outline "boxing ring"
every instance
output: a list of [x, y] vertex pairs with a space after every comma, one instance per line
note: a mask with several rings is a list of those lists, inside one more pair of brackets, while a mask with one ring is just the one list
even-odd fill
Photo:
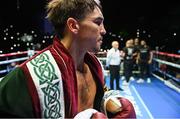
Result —
[[154, 61], [153, 65], [154, 73], [153, 71], [153, 76], [154, 76], [161, 80], [168, 86], [174, 89], [178, 92], [180, 93], [180, 55], [175, 54], [171, 54], [163, 52], [153, 52], [154, 56], [153, 61]]
[[[133, 104], [135, 108], [136, 114], [138, 119], [142, 119], [147, 118], [147, 119], [162, 118], [180, 118], [180, 102], [179, 104], [180, 98], [180, 55], [178, 54], [171, 54], [163, 52], [160, 52], [154, 51], [153, 54], [152, 72], [151, 83], [147, 83], [147, 82], [140, 84], [136, 82], [137, 80], [137, 76], [134, 80], [130, 82], [130, 85], [126, 86], [122, 84], [123, 80], [120, 80], [120, 86], [125, 90], [121, 92], [122, 96], [128, 98]], [[0, 81], [7, 73], [11, 71], [17, 66], [25, 61], [39, 51], [24, 51], [22, 52], [17, 52], [5, 54], [0, 54]], [[105, 68], [105, 61], [106, 59], [104, 53], [99, 53], [97, 56], [104, 66]], [[106, 84], [109, 88], [110, 84], [110, 79], [108, 74], [109, 70], [105, 70], [106, 76], [105, 75]], [[122, 77], [123, 72], [121, 67], [120, 72], [120, 73]], [[139, 71], [132, 71], [135, 73], [139, 73]]]
[[0, 54], [0, 82], [3, 77], [17, 66], [22, 63], [26, 60], [33, 56], [34, 54], [38, 52], [38, 51], [29, 50], [29, 51], [16, 52], [5, 54]]
[[[149, 83], [145, 82], [140, 84], [136, 82], [138, 79], [138, 77], [135, 77], [135, 80], [131, 81], [129, 85], [128, 86], [124, 85], [123, 84], [123, 79], [120, 80], [120, 87], [125, 90], [121, 92], [122, 96], [128, 98], [133, 104], [135, 108], [136, 114], [138, 119], [145, 119], [166, 118], [180, 118], [180, 102], [179, 104], [180, 98], [180, 55], [176, 54], [172, 54], [164, 52], [153, 51], [153, 61], [151, 67], [151, 83]], [[99, 53], [98, 55], [100, 60], [104, 66], [105, 67], [106, 58], [104, 57], [106, 53]], [[105, 77], [106, 84], [109, 88], [110, 86], [110, 82], [109, 71], [105, 69], [106, 79]], [[123, 68], [121, 66], [120, 70], [120, 74], [122, 78], [123, 72]], [[134, 70], [133, 73], [136, 74], [141, 73], [138, 71]]]

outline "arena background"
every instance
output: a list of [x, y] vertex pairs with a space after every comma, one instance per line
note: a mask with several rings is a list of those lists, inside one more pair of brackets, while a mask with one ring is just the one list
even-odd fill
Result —
[[[177, 53], [179, 49], [176, 43], [180, 37], [179, 32], [180, 34], [180, 2], [177, 0], [163, 0], [158, 1], [154, 0], [144, 0], [146, 1], [138, 0], [134, 1], [128, 0], [123, 1], [115, 0], [101, 0], [103, 8], [105, 20], [104, 22], [106, 27], [107, 33], [104, 39], [104, 42], [102, 48], [105, 49], [110, 48], [110, 44], [112, 40], [120, 40], [121, 42], [120, 44], [122, 48], [126, 39], [133, 37], [137, 37], [137, 31], [139, 31], [139, 37], [147, 40], [149, 45], [154, 49], [158, 46], [161, 51], [167, 51]], [[47, 2], [47, 0], [4, 0], [0, 7], [0, 26], [1, 40], [4, 36], [2, 31], [7, 28], [11, 25], [14, 25], [13, 32], [27, 33], [33, 30], [38, 34], [39, 38], [34, 38], [34, 42], [41, 42], [43, 39], [43, 35], [51, 34], [53, 32], [51, 27], [45, 18], [46, 14], [45, 9], [45, 5]], [[6, 48], [1, 43], [1, 49]], [[6, 43], [8, 41], [2, 40]]]
[[[138, 1], [126, 0], [122, 1], [118, 0], [101, 0], [105, 19], [104, 23], [107, 31], [107, 33], [104, 37], [102, 49], [110, 49], [112, 40], [118, 40], [120, 43], [120, 49], [123, 48], [127, 39], [139, 36], [140, 39], [145, 39], [154, 52], [153, 63], [153, 70], [150, 84], [146, 82], [142, 84], [136, 83], [137, 77], [133, 80], [129, 86], [124, 86], [121, 79], [120, 84], [124, 90], [121, 94], [131, 100], [135, 108], [138, 119], [170, 118], [180, 118], [180, 102], [179, 104], [180, 96], [180, 49], [179, 45], [180, 33], [180, 0], [163, 1], [151, 0]], [[0, 48], [0, 77], [2, 77], [13, 69], [10, 64], [16, 62], [20, 63], [32, 56], [35, 52], [33, 50], [37, 51], [45, 47], [51, 43], [54, 34], [51, 25], [45, 18], [46, 14], [45, 9], [46, 0], [4, 0], [0, 5], [0, 41], [1, 39]], [[106, 70], [106, 75], [105, 80], [108, 87], [109, 85], [109, 79], [108, 70]], [[100, 53], [98, 58], [104, 63], [105, 61], [105, 55]], [[122, 79], [122, 74], [120, 69], [121, 77]]]

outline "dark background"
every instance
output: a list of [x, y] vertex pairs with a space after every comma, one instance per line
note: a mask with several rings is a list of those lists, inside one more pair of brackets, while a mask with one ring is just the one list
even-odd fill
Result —
[[[106, 28], [108, 32], [112, 32], [117, 35], [123, 36], [125, 40], [137, 36], [137, 29], [139, 29], [139, 35], [140, 39], [145, 39], [152, 48], [159, 46], [160, 50], [164, 51], [173, 52], [177, 52], [179, 48], [180, 30], [180, 1], [170, 0], [166, 1], [166, 0], [162, 1], [158, 0], [142, 0], [144, 1], [136, 0], [123, 0], [125, 1], [117, 0], [104, 0], [102, 3], [104, 12]], [[109, 40], [114, 40], [118, 37], [109, 37], [108, 36]], [[176, 36], [172, 35], [176, 32]], [[123, 43], [124, 45], [124, 42], [120, 42]], [[150, 35], [150, 37], [147, 36]]]
[[[105, 19], [104, 23], [107, 33], [104, 38], [104, 40], [102, 48], [105, 49], [110, 48], [112, 40], [118, 40], [120, 43], [120, 48], [124, 47], [125, 41], [130, 38], [135, 38], [137, 35], [137, 29], [139, 29], [139, 35], [140, 39], [145, 39], [150, 46], [154, 49], [158, 46], [159, 50], [168, 52], [177, 53], [179, 49], [180, 27], [180, 4], [179, 0], [175, 1], [176, 0], [171, 0], [167, 1], [167, 0], [162, 1], [154, 0], [146, 0], [142, 1], [136, 0], [101, 0], [103, 8], [103, 12]], [[45, 19], [45, 4], [48, 2], [44, 0], [4, 0], [0, 7], [0, 38], [3, 39], [4, 36], [3, 31], [12, 24], [14, 26], [12, 32], [17, 31], [21, 33], [25, 32], [29, 32], [33, 29], [39, 36], [32, 42], [41, 42], [43, 38], [43, 35], [51, 34], [49, 30], [49, 25]], [[4, 45], [0, 44], [1, 50], [5, 49]], [[8, 45], [11, 45], [15, 42], [11, 40], [11, 43], [8, 41]], [[2, 43], [7, 43], [7, 41], [2, 40]], [[50, 41], [46, 43], [50, 43]], [[176, 33], [176, 35], [173, 34]]]

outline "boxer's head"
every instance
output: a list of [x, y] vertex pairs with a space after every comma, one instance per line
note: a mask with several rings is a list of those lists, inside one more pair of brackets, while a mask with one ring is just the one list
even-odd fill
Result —
[[65, 26], [68, 19], [69, 18], [73, 18], [79, 21], [83, 20], [86, 16], [88, 14], [92, 12], [96, 7], [100, 8], [101, 11], [102, 9], [102, 8], [99, 0], [51, 0], [47, 6], [47, 17], [54, 27], [56, 32], [62, 37], [64, 36]]

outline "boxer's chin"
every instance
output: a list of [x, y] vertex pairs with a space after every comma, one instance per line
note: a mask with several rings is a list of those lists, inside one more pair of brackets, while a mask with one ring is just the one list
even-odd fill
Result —
[[100, 51], [100, 47], [95, 47], [97, 48], [94, 48], [88, 51], [91, 52], [96, 53]]

